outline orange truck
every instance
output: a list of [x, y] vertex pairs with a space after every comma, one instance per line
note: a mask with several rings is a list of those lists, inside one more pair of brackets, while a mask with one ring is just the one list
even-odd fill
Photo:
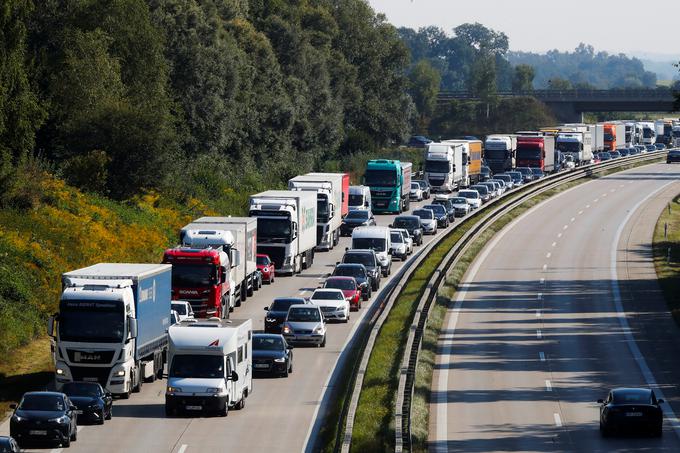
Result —
[[604, 129], [604, 147], [605, 151], [614, 151], [625, 144], [625, 125], [621, 123], [605, 123], [603, 127]]

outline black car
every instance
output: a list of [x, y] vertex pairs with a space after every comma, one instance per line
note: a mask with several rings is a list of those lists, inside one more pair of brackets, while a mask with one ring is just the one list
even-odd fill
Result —
[[75, 382], [65, 383], [62, 388], [62, 392], [68, 396], [73, 404], [77, 407], [77, 412], [79, 420], [87, 420], [99, 424], [103, 424], [105, 420], [110, 420], [112, 416], [112, 403], [113, 399], [111, 393], [103, 389], [99, 383], [93, 382]]
[[0, 453], [11, 453], [20, 452], [20, 448], [18, 444], [12, 437], [6, 436], [0, 436]]
[[304, 298], [294, 297], [282, 297], [280, 298], [275, 298], [271, 305], [263, 309], [267, 312], [265, 316], [265, 333], [280, 333], [281, 331], [282, 325], [287, 315], [289, 307], [292, 305], [304, 304], [308, 302]]
[[447, 213], [448, 219], [451, 223], [455, 221], [456, 214], [456, 210], [452, 202], [448, 197], [444, 196], [445, 197], [438, 197], [431, 203], [434, 205], [439, 205], [443, 206]]
[[657, 150], [661, 151], [666, 150], [666, 145], [663, 143], [655, 143], [655, 146]]
[[520, 167], [515, 170], [521, 173], [523, 178], [523, 182], [526, 183], [533, 181], [535, 179], [532, 171], [531, 168], [527, 167]]
[[255, 374], [268, 374], [283, 377], [287, 377], [293, 370], [293, 347], [288, 344], [282, 335], [278, 334], [267, 334], [255, 333], [252, 338], [252, 356], [253, 370]]
[[406, 229], [413, 240], [414, 245], [422, 245], [423, 241], [423, 232], [420, 223], [420, 219], [418, 216], [408, 215], [400, 215], [395, 218], [392, 224], [389, 225], [390, 228], [399, 229]]
[[630, 151], [629, 148], [619, 148], [618, 151], [621, 157], [626, 157], [630, 155]]
[[657, 399], [652, 389], [636, 388], [617, 388], [610, 391], [605, 400], [598, 400], [600, 407], [600, 431], [603, 436], [607, 436], [617, 431], [641, 430], [657, 437], [661, 436], [663, 432], [663, 412], [660, 406], [665, 400]]
[[481, 181], [486, 181], [490, 179], [492, 175], [492, 173], [489, 167], [487, 166], [482, 166], [480, 172]]
[[448, 213], [445, 207], [441, 205], [437, 204], [433, 204], [431, 205], [427, 205], [423, 206], [423, 209], [427, 209], [432, 211], [437, 221], [437, 226], [443, 228], [447, 228], [450, 223]]
[[342, 221], [340, 228], [340, 232], [341, 236], [351, 236], [352, 232], [356, 227], [363, 226], [375, 226], [376, 224], [373, 214], [367, 210], [351, 210]]
[[432, 142], [432, 140], [426, 137], [418, 135], [419, 136], [411, 136], [407, 144], [407, 146], [411, 147], [420, 148], [425, 148], [428, 144]]
[[370, 278], [371, 288], [374, 292], [379, 289], [382, 271], [380, 264], [374, 251], [366, 249], [347, 249], [342, 259], [342, 263], [349, 264], [364, 264]]
[[640, 152], [636, 147], [632, 146], [632, 147], [627, 148], [629, 157], [630, 156], [640, 154]]
[[371, 297], [372, 293], [371, 278], [365, 266], [361, 264], [343, 264], [341, 263], [336, 265], [335, 269], [331, 275], [333, 276], [354, 277], [361, 290], [363, 300], [366, 301]]
[[610, 154], [612, 159], [614, 159], [621, 158], [622, 156], [618, 150], [616, 151], [610, 151], [609, 154]]
[[644, 145], [634, 145], [634, 146], [640, 153], [645, 152], [646, 152], [646, 146]]
[[600, 161], [605, 161], [613, 159], [610, 152], [600, 152], [598, 155]]
[[24, 394], [19, 404], [10, 405], [14, 412], [10, 420], [10, 435], [22, 446], [28, 441], [50, 441], [59, 443], [64, 447], [69, 447], [71, 442], [77, 440], [77, 418], [76, 407], [65, 394], [58, 392], [29, 392]]
[[657, 150], [656, 146], [653, 144], [649, 144], [644, 146], [648, 152], [656, 152]]
[[669, 163], [680, 162], [680, 150], [672, 150], [668, 152], [667, 157], [666, 163], [671, 164]]
[[516, 187], [521, 185], [524, 183], [523, 179], [523, 175], [521, 172], [515, 171], [510, 171], [505, 174], [507, 174], [511, 177], [513, 184]]
[[412, 180], [412, 182], [417, 183], [420, 187], [423, 194], [423, 199], [429, 199], [431, 195], [431, 190], [432, 190], [430, 185], [427, 181], [423, 180]]

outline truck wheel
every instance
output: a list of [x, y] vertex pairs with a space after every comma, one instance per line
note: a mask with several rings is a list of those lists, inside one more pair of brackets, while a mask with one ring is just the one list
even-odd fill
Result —
[[248, 292], [247, 285], [243, 285], [242, 283], [240, 290], [241, 288], [240, 295], [240, 300], [237, 301], [237, 306], [241, 306], [241, 303], [245, 301], [246, 300], [248, 296]]
[[239, 402], [235, 405], [235, 409], [237, 410], [241, 410], [245, 408], [246, 402], [246, 397], [244, 392]]
[[[134, 393], [138, 393], [141, 392], [143, 384], [144, 379], [143, 376], [140, 375], [138, 378], [138, 383], [135, 387], [133, 391]], [[141, 373], [141, 368], [137, 367], [140, 371]]]
[[254, 292], [254, 288], [256, 284], [255, 282], [255, 278], [251, 276], [250, 280], [251, 284], [250, 288], [247, 287], [247, 285], [246, 284], [247, 291], [247, 297], [252, 297]]

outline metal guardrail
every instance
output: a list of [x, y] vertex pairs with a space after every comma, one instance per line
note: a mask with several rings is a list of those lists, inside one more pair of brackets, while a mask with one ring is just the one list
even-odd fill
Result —
[[[549, 176], [526, 187], [526, 192], [521, 194], [518, 198], [491, 211], [468, 230], [450, 250], [433, 273], [419, 302], [414, 319], [410, 327], [405, 351], [402, 361], [398, 390], [395, 406], [395, 452], [410, 451], [412, 446], [411, 421], [411, 412], [416, 370], [423, 336], [432, 303], [443, 285], [447, 274], [479, 236], [493, 223], [501, 217], [528, 200], [545, 192], [568, 182], [590, 176], [631, 163], [651, 161], [661, 159], [666, 153], [653, 152], [581, 167], [568, 172]], [[504, 200], [500, 197], [497, 202]], [[521, 192], [521, 187], [517, 192]], [[492, 207], [491, 203], [487, 206]]]
[[[495, 94], [500, 97], [514, 97], [529, 96], [534, 97], [543, 101], [564, 101], [568, 102], [577, 101], [605, 101], [618, 100], [629, 101], [633, 100], [648, 101], [674, 101], [674, 92], [669, 88], [667, 89], [622, 89], [600, 90], [575, 89], [573, 90], [540, 90], [520, 91], [516, 92], [510, 91], [500, 91]], [[467, 91], [440, 91], [438, 95], [438, 102], [455, 99], [477, 99], [480, 97]]]

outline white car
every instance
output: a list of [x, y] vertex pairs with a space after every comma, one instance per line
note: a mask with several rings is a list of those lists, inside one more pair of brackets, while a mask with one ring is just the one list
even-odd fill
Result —
[[437, 220], [434, 215], [433, 211], [429, 209], [417, 209], [412, 212], [412, 214], [420, 218], [420, 224], [424, 234], [429, 234], [433, 235], [437, 233]]
[[412, 254], [414, 247], [413, 239], [410, 235], [407, 229], [397, 228], [395, 229], [391, 229], [391, 231], [396, 231], [401, 232], [407, 246], [407, 253], [408, 255]]
[[469, 213], [472, 208], [468, 200], [464, 197], [453, 197], [449, 199], [452, 203], [455, 211], [455, 217], [463, 217]]
[[176, 300], [171, 302], [171, 309], [177, 312], [180, 321], [183, 321], [187, 319], [194, 319], [194, 313], [190, 303], [188, 301]]
[[480, 195], [478, 191], [471, 189], [464, 190], [460, 190], [457, 195], [459, 197], [467, 198], [467, 202], [471, 205], [472, 209], [476, 209], [480, 208], [482, 204], [482, 200]]
[[407, 244], [401, 232], [394, 230], [390, 230], [391, 238], [391, 251], [393, 257], [398, 258], [402, 261], [406, 261], [408, 254], [408, 249]]
[[347, 301], [342, 290], [334, 288], [319, 288], [321, 289], [316, 289], [310, 298], [310, 302], [320, 307], [324, 319], [329, 320], [340, 320], [344, 322], [348, 322], [350, 318], [350, 305], [348, 299]]
[[423, 193], [422, 189], [418, 183], [412, 182], [411, 184], [409, 196], [410, 200], [418, 201], [422, 201], [423, 199]]

